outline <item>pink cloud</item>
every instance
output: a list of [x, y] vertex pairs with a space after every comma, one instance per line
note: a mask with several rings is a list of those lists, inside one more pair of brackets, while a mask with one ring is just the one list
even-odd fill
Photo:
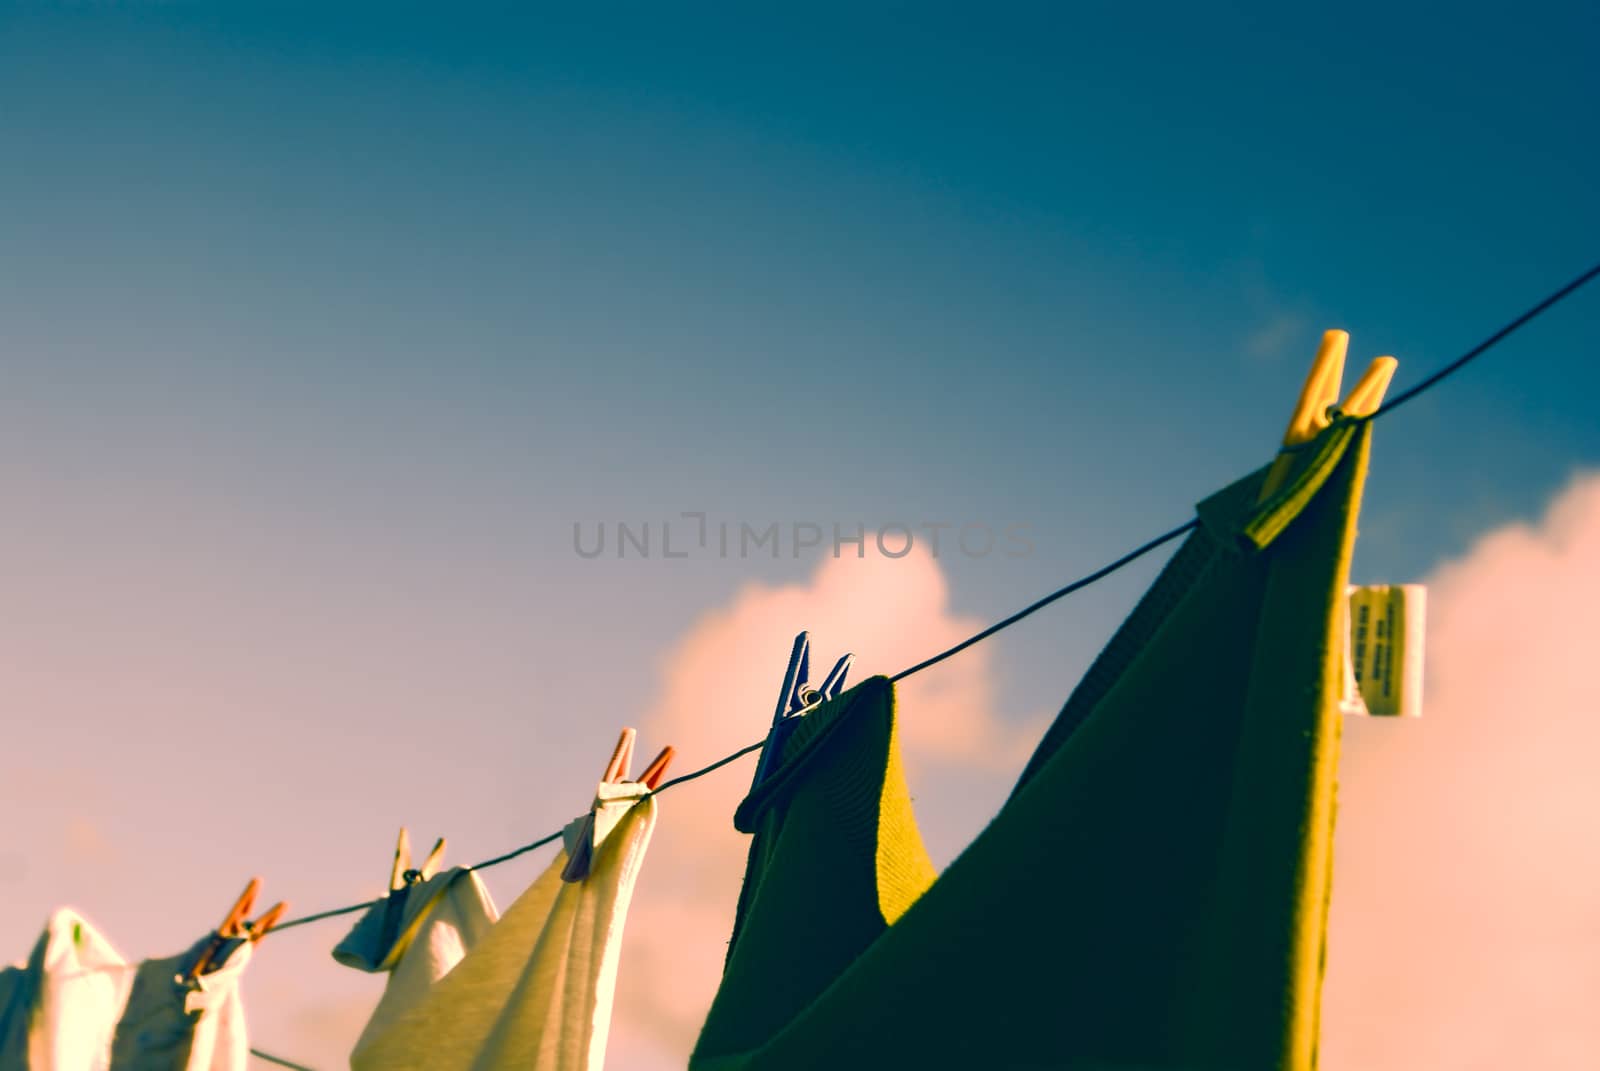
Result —
[[98, 824], [83, 816], [76, 816], [69, 820], [62, 832], [61, 845], [68, 864], [92, 866], [110, 866], [118, 862], [120, 855], [114, 843], [107, 837]]
[[1588, 474], [1562, 491], [1539, 524], [1502, 527], [1430, 578], [1426, 715], [1421, 721], [1350, 721], [1347, 725], [1323, 1022], [1324, 1065], [1334, 1071], [1536, 1068], [1552, 1071], [1600, 1066], [1600, 1021], [1593, 1012], [1600, 989], [1600, 759], [1600, 678], [1592, 669], [1598, 650], [1594, 608], [1600, 604], [1600, 474]]

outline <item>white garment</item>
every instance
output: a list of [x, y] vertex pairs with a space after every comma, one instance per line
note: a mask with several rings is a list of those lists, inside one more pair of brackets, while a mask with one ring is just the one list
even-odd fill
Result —
[[59, 909], [52, 915], [26, 963], [0, 970], [0, 1071], [108, 1071], [113, 1030], [128, 995], [134, 971], [97, 930], [71, 909]]
[[365, 1049], [383, 1034], [401, 1013], [422, 1001], [436, 982], [443, 977], [487, 934], [499, 915], [490, 895], [475, 872], [459, 866], [408, 888], [401, 904], [392, 893], [364, 914], [333, 952], [336, 962], [370, 972], [390, 972], [383, 995], [354, 1049], [351, 1062], [362, 1062]]
[[245, 940], [230, 941], [216, 957], [217, 966], [190, 983], [181, 978], [211, 939], [209, 935], [180, 955], [141, 962], [113, 1041], [110, 1071], [246, 1071], [250, 1056], [240, 982], [253, 953], [253, 945]]
[[570, 884], [560, 877], [570, 858], [565, 848], [465, 957], [414, 1004], [397, 1012], [379, 1035], [363, 1038], [364, 1047], [352, 1056], [353, 1071], [599, 1071], [603, 1064], [626, 913], [656, 820], [657, 804], [640, 783], [600, 784], [593, 825], [596, 846], [588, 877]]
[[209, 937], [181, 955], [131, 965], [83, 918], [70, 909], [59, 909], [51, 917], [27, 964], [0, 971], [0, 1071], [245, 1071], [249, 1052], [238, 982], [253, 952], [249, 942], [236, 941], [217, 958], [218, 966], [192, 986], [181, 985], [177, 976], [191, 964]]

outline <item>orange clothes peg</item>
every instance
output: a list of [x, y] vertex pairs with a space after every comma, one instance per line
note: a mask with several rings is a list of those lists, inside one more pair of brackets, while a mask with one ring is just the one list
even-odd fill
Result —
[[636, 730], [629, 728], [623, 728], [614, 751], [601, 779], [605, 783], [615, 783], [626, 780], [636, 736]]
[[[630, 780], [629, 770], [637, 734], [633, 728], [624, 728], [619, 736], [617, 745], [601, 779], [603, 783], [622, 783]], [[664, 748], [646, 768], [637, 781], [652, 789], [660, 782], [675, 752], [672, 746]]]
[[[573, 821], [562, 833], [569, 859], [561, 874], [562, 880], [569, 883], [581, 882], [589, 875], [595, 852], [596, 815], [604, 799], [615, 799], [620, 797], [609, 796], [603, 789], [589, 811]], [[637, 782], [630, 782], [629, 769], [637, 734], [633, 728], [624, 728], [602, 776], [601, 785], [637, 783], [652, 791], [659, 785], [674, 754], [673, 747], [665, 747], [644, 770]]]
[[288, 906], [287, 902], [280, 901], [269, 909], [253, 923], [249, 924], [249, 938], [252, 943], [260, 940], [273, 929], [286, 911]]
[[673, 747], [667, 745], [656, 757], [643, 772], [638, 781], [653, 791], [657, 788], [664, 776], [667, 768], [675, 754]]
[[252, 910], [260, 889], [261, 881], [259, 877], [252, 878], [218, 927], [216, 932], [224, 938], [241, 937], [243, 926]]
[[[1282, 440], [1283, 449], [1289, 450], [1310, 441], [1332, 424], [1335, 413], [1356, 417], [1371, 416], [1379, 407], [1398, 364], [1392, 356], [1375, 357], [1342, 406], [1337, 403], [1348, 351], [1349, 335], [1340, 329], [1325, 332]], [[1291, 454], [1281, 452], [1269, 470], [1257, 500], [1264, 501], [1279, 489], [1293, 464]]]
[[253, 923], [248, 920], [261, 886], [261, 878], [253, 877], [228, 912], [188, 972], [188, 977], [193, 980], [212, 968], [214, 959], [228, 941], [244, 939], [254, 943], [266, 935], [277, 923], [287, 909], [287, 903], [281, 901], [267, 910]]

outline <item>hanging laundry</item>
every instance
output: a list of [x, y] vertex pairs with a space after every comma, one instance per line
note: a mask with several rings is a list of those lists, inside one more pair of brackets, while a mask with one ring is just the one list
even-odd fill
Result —
[[351, 1060], [353, 1071], [598, 1071], [603, 1065], [624, 924], [632, 894], [657, 820], [651, 782], [600, 783], [590, 821], [577, 820], [567, 829], [576, 837], [580, 828], [593, 845], [586, 876], [577, 881], [562, 880], [578, 844], [565, 845], [543, 873], [441, 978], [403, 1007], [395, 1000], [382, 1027], [366, 1031]]
[[462, 866], [440, 873], [431, 873], [443, 848], [442, 840], [421, 870], [409, 871], [409, 839], [402, 827], [390, 894], [362, 915], [331, 955], [341, 964], [372, 973], [388, 972], [384, 993], [357, 1042], [351, 1061], [364, 1063], [366, 1049], [377, 1041], [400, 1016], [423, 1001], [435, 983], [449, 972], [486, 935], [499, 916], [490, 893], [475, 872]]
[[[886, 705], [863, 702], [874, 680], [839, 698], [830, 724], [793, 739], [783, 758], [793, 777], [774, 789], [795, 821], [753, 851], [727, 971], [690, 1063], [693, 1070], [854, 1067], [1314, 1068], [1330, 868], [1347, 574], [1370, 445], [1370, 423], [1342, 419], [1284, 457], [1262, 502], [1266, 467], [1200, 503], [1199, 524], [1069, 698], [1000, 814], [934, 884], [873, 940], [846, 911], [835, 939], [820, 937], [804, 899], [833, 903], [835, 883], [857, 890], [863, 859], [877, 859], [884, 827], [831, 821], [861, 803], [839, 798], [841, 781], [824, 773], [850, 758], [827, 753], [830, 734]], [[880, 753], [862, 759], [857, 795], [881, 792]], [[775, 806], [757, 792], [739, 810], [745, 827]]]
[[213, 955], [211, 970], [190, 977], [190, 968], [207, 950], [214, 938], [209, 936], [179, 955], [140, 963], [124, 1011], [116, 1028], [109, 1071], [245, 1071], [249, 1062], [249, 1047], [240, 982], [253, 954], [253, 943], [244, 938], [233, 939]]
[[113, 1032], [132, 983], [135, 966], [126, 962], [93, 926], [71, 909], [54, 911], [26, 963], [0, 969], [0, 1071], [107, 1071]]
[[734, 1051], [756, 1048], [797, 1015], [894, 923], [933, 882], [936, 874], [915, 823], [898, 747], [893, 686], [884, 677], [874, 677], [797, 720], [779, 755], [767, 761], [770, 771], [738, 808], [734, 825], [752, 836], [746, 876], [737, 907], [723, 981], [706, 1021], [700, 1048]]
[[[267, 932], [275, 915], [269, 912], [251, 933], [226, 939], [212, 933], [179, 955], [132, 964], [124, 960], [90, 923], [67, 908], [54, 913], [26, 965], [0, 971], [0, 1071], [244, 1071], [250, 1057], [239, 981], [252, 955], [254, 938]], [[253, 883], [229, 915], [242, 920], [258, 883]]]

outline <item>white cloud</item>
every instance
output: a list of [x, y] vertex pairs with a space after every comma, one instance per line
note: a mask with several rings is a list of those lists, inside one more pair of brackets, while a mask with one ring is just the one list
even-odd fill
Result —
[[83, 816], [77, 816], [70, 819], [63, 830], [61, 843], [64, 856], [69, 865], [110, 866], [118, 862], [120, 855], [115, 845], [96, 823]]

